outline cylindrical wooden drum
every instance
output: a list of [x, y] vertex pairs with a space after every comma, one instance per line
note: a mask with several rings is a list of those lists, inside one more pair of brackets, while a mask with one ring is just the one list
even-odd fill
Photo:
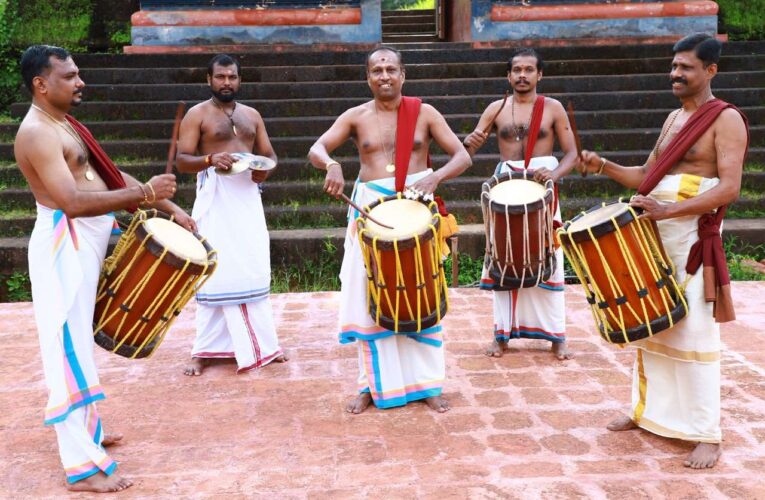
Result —
[[486, 253], [485, 262], [490, 277], [495, 283], [494, 289], [515, 289], [535, 286], [549, 279], [555, 267], [555, 252], [553, 234], [554, 205], [553, 184], [549, 181], [543, 185], [527, 177], [526, 172], [520, 173], [513, 172], [491, 177], [483, 184], [481, 200], [486, 236]]
[[159, 344], [175, 319], [202, 281], [211, 275], [217, 264], [215, 252], [202, 237], [179, 226], [167, 216], [156, 211], [139, 211], [134, 216], [130, 225], [120, 238], [111, 256], [107, 258], [102, 269], [94, 316], [94, 328], [95, 342], [103, 348], [129, 358], [142, 358], [150, 355]]
[[397, 332], [419, 332], [440, 322], [448, 310], [447, 290], [439, 238], [440, 216], [436, 203], [407, 199], [400, 193], [377, 201], [366, 207], [371, 217], [395, 229], [388, 229], [362, 217], [357, 218], [357, 226], [368, 277], [367, 297], [370, 315], [379, 326]]
[[639, 211], [620, 201], [595, 207], [579, 215], [557, 231], [565, 254], [585, 289], [586, 295], [601, 336], [609, 342], [623, 344], [649, 337], [673, 326], [687, 314], [687, 302], [674, 277], [674, 267], [663, 248], [655, 222], [647, 219], [638, 219]]

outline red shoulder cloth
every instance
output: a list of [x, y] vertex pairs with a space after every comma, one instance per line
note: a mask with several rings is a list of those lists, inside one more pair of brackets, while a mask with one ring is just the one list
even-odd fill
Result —
[[[414, 135], [422, 101], [418, 98], [412, 97], [402, 96], [397, 115], [396, 143], [395, 148], [395, 190], [401, 193], [404, 189], [411, 155], [414, 142]], [[428, 164], [431, 163], [428, 156]]]
[[[120, 172], [89, 130], [81, 123], [72, 116], [68, 114], [64, 116], [78, 134], [85, 144], [89, 151], [89, 162], [104, 181], [110, 190], [126, 188], [127, 186]], [[133, 213], [138, 207], [129, 207], [128, 210]]]
[[[706, 302], [714, 302], [714, 316], [717, 322], [727, 322], [735, 319], [730, 287], [730, 278], [720, 232], [721, 225], [727, 206], [720, 206], [715, 213], [704, 214], [699, 218], [698, 227], [699, 240], [691, 247], [685, 271], [690, 275], [695, 274], [703, 263], [704, 269], [704, 284]], [[700, 106], [661, 154], [653, 168], [646, 176], [638, 188], [638, 194], [648, 195], [661, 180], [685, 155], [690, 148], [714, 122], [722, 111], [728, 108], [734, 109], [740, 113], [747, 129], [747, 150], [749, 142], [748, 120], [744, 114], [736, 107], [719, 99], [714, 99]]]
[[541, 126], [542, 119], [544, 111], [544, 107], [545, 97], [542, 95], [538, 95], [533, 105], [531, 119], [529, 128], [527, 145], [524, 160], [524, 167], [528, 168], [539, 133]]

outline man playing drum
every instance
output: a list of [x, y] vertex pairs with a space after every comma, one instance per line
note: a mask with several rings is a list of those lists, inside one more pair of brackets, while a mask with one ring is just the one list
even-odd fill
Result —
[[[328, 155], [351, 137], [359, 151], [360, 169], [353, 196], [358, 205], [365, 205], [374, 200], [396, 192], [395, 173], [412, 192], [422, 195], [432, 195], [440, 182], [458, 175], [471, 165], [471, 160], [441, 114], [430, 105], [422, 104], [417, 115], [407, 111], [420, 105], [418, 99], [402, 97], [405, 72], [400, 52], [381, 46], [367, 56], [367, 82], [375, 99], [345, 111], [311, 148], [308, 156], [314, 167], [327, 171], [323, 189], [330, 195], [340, 196], [344, 189], [343, 166]], [[411, 401], [425, 399], [429, 406], [439, 412], [448, 411], [448, 404], [441, 396], [445, 372], [442, 329], [440, 324], [428, 329], [425, 335], [400, 335], [376, 325], [367, 310], [367, 276], [353, 216], [349, 216], [341, 274], [340, 339], [342, 343], [357, 341], [359, 358], [359, 395], [347, 405], [347, 412], [360, 413], [373, 401], [380, 409], [401, 406]], [[449, 161], [435, 172], [428, 167], [428, 151], [431, 140], [435, 141], [449, 157]], [[396, 147], [397, 139], [407, 136], [414, 139], [410, 148]]]
[[716, 76], [722, 44], [710, 35], [695, 34], [676, 42], [670, 75], [673, 94], [680, 100], [682, 107], [669, 114], [654, 150], [642, 166], [623, 167], [593, 152], [583, 151], [583, 165], [588, 171], [606, 175], [626, 186], [639, 191], [630, 203], [644, 211], [643, 216], [657, 221], [664, 248], [675, 265], [678, 283], [685, 286], [689, 315], [675, 326], [656, 335], [634, 343], [638, 349], [634, 367], [631, 414], [610, 422], [607, 429], [619, 431], [640, 427], [659, 435], [698, 443], [683, 464], [692, 468], [713, 468], [721, 453], [720, 402], [720, 340], [718, 323], [735, 319], [730, 298], [730, 284], [721, 237], [721, 225], [726, 206], [738, 197], [748, 140], [747, 120], [735, 107], [713, 97], [710, 81]]
[[[516, 49], [507, 66], [507, 78], [513, 90], [509, 104], [500, 99], [490, 104], [480, 118], [475, 130], [464, 139], [465, 147], [473, 154], [485, 143], [492, 128], [496, 127], [500, 158], [496, 171], [497, 175], [506, 172], [533, 172], [533, 178], [541, 183], [551, 179], [555, 183], [570, 172], [575, 165], [577, 156], [575, 141], [563, 106], [556, 100], [537, 95], [536, 87], [542, 77], [543, 61], [532, 48]], [[485, 353], [489, 356], [501, 357], [511, 338], [525, 338], [550, 340], [552, 353], [560, 360], [570, 358], [565, 338], [565, 307], [562, 251], [557, 248], [555, 269], [549, 279], [535, 287], [504, 291], [494, 290], [494, 340]], [[481, 288], [493, 289], [495, 285], [484, 268]], [[560, 164], [552, 154], [556, 137], [564, 155]], [[560, 221], [556, 190], [555, 220]]]
[[279, 345], [269, 296], [271, 275], [269, 238], [261, 199], [260, 186], [272, 171], [249, 170], [233, 175], [226, 175], [238, 159], [231, 154], [256, 152], [276, 162], [276, 156], [273, 150], [260, 112], [236, 101], [241, 82], [239, 61], [227, 55], [220, 54], [213, 57], [208, 66], [207, 81], [212, 94], [211, 98], [191, 108], [181, 122], [176, 163], [180, 172], [197, 173], [197, 192], [192, 215], [199, 226], [199, 230], [218, 253], [218, 268], [197, 292], [197, 333], [192, 352], [192, 360], [183, 372], [191, 376], [201, 375], [207, 361], [212, 358], [236, 358], [239, 374], [263, 366], [273, 361], [282, 362], [287, 360]]
[[66, 50], [54, 46], [34, 45], [25, 50], [21, 60], [22, 77], [32, 96], [32, 106], [20, 125], [14, 144], [15, 158], [37, 202], [37, 219], [29, 243], [29, 271], [44, 372], [49, 397], [45, 412], [45, 425], [53, 425], [57, 435], [60, 455], [69, 490], [105, 492], [122, 490], [132, 485], [131, 481], [114, 473], [116, 465], [103, 448], [121, 439], [119, 434], [105, 435], [95, 403], [105, 397], [100, 384], [93, 353], [93, 316], [100, 270], [115, 221], [112, 211], [146, 204], [174, 215], [178, 223], [191, 230], [196, 228], [193, 220], [168, 199], [176, 192], [175, 175], [157, 175], [144, 185], [117, 169], [85, 127], [67, 114], [71, 108], [80, 105], [84, 83], [79, 76], [78, 68]]

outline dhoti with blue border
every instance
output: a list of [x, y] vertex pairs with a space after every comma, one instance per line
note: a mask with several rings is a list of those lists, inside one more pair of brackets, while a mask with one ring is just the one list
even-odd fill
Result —
[[[445, 376], [445, 364], [442, 326], [438, 324], [416, 334], [396, 333], [378, 326], [369, 314], [367, 299], [367, 276], [355, 222], [357, 214], [352, 208], [349, 213], [347, 230], [344, 245], [344, 256], [340, 274], [341, 284], [339, 324], [341, 343], [357, 342], [359, 367], [358, 388], [360, 393], [367, 391], [378, 408], [390, 408], [404, 405], [409, 402], [441, 395]], [[379, 198], [395, 194], [394, 177], [367, 182], [357, 182], [352, 197], [356, 203], [363, 206]], [[428, 170], [407, 176], [406, 184], [410, 185], [433, 171]]]
[[[513, 338], [543, 339], [555, 343], [565, 342], [565, 310], [563, 251], [559, 247], [555, 253], [555, 268], [549, 279], [534, 287], [506, 291], [496, 290], [493, 294], [494, 326], [494, 337], [496, 341], [505, 342]], [[536, 169], [543, 167], [552, 170], [558, 167], [558, 160], [552, 156], [532, 158], [528, 167], [529, 176]], [[523, 161], [505, 161], [498, 164], [495, 174], [499, 175], [506, 172], [521, 172], [525, 170]], [[489, 275], [488, 269], [484, 266], [480, 288], [492, 290], [495, 284]], [[557, 207], [553, 220], [561, 221], [560, 208]]]
[[93, 319], [100, 268], [106, 253], [109, 237], [114, 226], [114, 215], [70, 219], [60, 210], [55, 210], [38, 204], [36, 222], [29, 242], [29, 268], [35, 317], [38, 331], [45, 380], [49, 393], [44, 422], [53, 426], [56, 432], [61, 460], [69, 483], [74, 483], [100, 472], [110, 475], [116, 468], [116, 463], [109, 457], [101, 444], [104, 433], [95, 402], [105, 398], [99, 379], [94, 358]]

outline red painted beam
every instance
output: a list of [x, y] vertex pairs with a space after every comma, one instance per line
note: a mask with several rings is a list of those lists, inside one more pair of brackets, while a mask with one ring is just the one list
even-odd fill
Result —
[[361, 24], [361, 8], [332, 8], [330, 9], [236, 9], [202, 10], [154, 11], [143, 10], [134, 13], [131, 17], [132, 27], [148, 27], [157, 26], [161, 27], [182, 26], [272, 26], [295, 25], [338, 25]]
[[546, 6], [518, 6], [494, 5], [491, 10], [491, 21], [504, 22], [569, 20], [584, 19], [613, 19], [632, 18], [712, 16], [718, 13], [717, 2], [705, 0], [688, 1], [643, 3], [597, 4]]

